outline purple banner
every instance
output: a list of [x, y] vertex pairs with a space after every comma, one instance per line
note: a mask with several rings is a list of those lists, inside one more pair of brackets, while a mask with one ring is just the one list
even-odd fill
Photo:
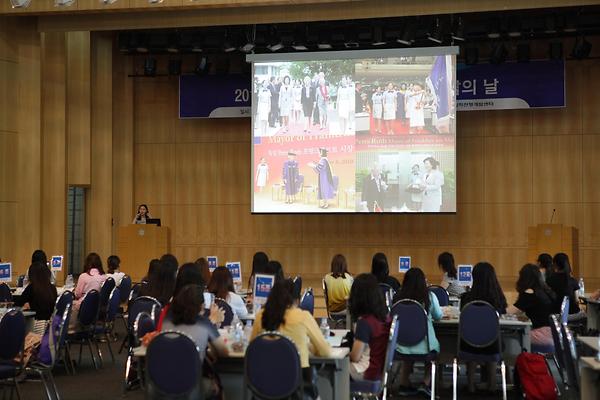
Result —
[[226, 75], [208, 75], [204, 76], [192, 75], [181, 75], [179, 83], [179, 115], [180, 119], [189, 118], [223, 118], [250, 117], [251, 101], [250, 79], [248, 75], [236, 74], [228, 74]]
[[566, 103], [565, 84], [565, 66], [563, 60], [556, 61], [531, 61], [527, 63], [506, 63], [498, 65], [488, 64], [466, 65], [460, 63], [457, 67], [457, 111], [507, 109], [565, 107]]

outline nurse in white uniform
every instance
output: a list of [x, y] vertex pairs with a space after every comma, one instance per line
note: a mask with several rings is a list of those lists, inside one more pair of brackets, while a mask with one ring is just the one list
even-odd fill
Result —
[[383, 114], [383, 95], [382, 90], [380, 86], [378, 86], [376, 92], [372, 95], [372, 99], [373, 109], [372, 114], [375, 125], [375, 133], [381, 133], [381, 121]]
[[387, 90], [383, 94], [383, 117], [387, 135], [394, 135], [392, 124], [395, 119], [396, 113], [396, 107], [397, 95], [395, 90], [393, 90], [393, 83], [389, 82], [387, 86]]
[[256, 118], [259, 122], [259, 136], [267, 136], [267, 128], [268, 118], [271, 106], [271, 93], [268, 88], [268, 84], [266, 80], [262, 83], [262, 88], [258, 92], [257, 97], [258, 95]]
[[422, 212], [440, 212], [442, 201], [442, 187], [444, 184], [444, 177], [443, 172], [439, 170], [439, 162], [432, 157], [428, 157], [423, 161], [425, 172], [422, 176], [423, 180]]
[[286, 134], [289, 130], [289, 124], [290, 116], [292, 112], [293, 100], [294, 98], [293, 89], [291, 85], [291, 79], [288, 75], [283, 78], [283, 83], [280, 89], [279, 96], [279, 104], [280, 116], [282, 120], [282, 125]]

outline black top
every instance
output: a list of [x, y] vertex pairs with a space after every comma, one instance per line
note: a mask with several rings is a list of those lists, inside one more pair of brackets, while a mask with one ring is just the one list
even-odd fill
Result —
[[577, 296], [574, 294], [579, 288], [577, 281], [572, 277], [565, 273], [552, 273], [547, 279], [547, 285], [553, 290], [556, 295], [555, 310], [556, 314], [560, 312], [560, 306], [565, 296], [569, 297], [570, 302], [569, 309], [569, 314], [575, 314], [580, 312]]
[[57, 294], [56, 287], [52, 285], [51, 286], [53, 294], [51, 301], [42, 301], [34, 296], [32, 285], [30, 283], [24, 290], [21, 296], [15, 296], [15, 305], [21, 307], [25, 304], [28, 303], [31, 311], [36, 311], [35, 320], [49, 320], [54, 310]]
[[401, 286], [401, 285], [397, 279], [390, 275], [388, 275], [382, 283], [383, 283], [387, 284], [393, 288], [396, 293], [400, 290]]
[[520, 293], [517, 300], [514, 304], [514, 306], [525, 313], [532, 323], [532, 328], [535, 329], [546, 326], [550, 326], [549, 320], [550, 316], [553, 312], [554, 305], [552, 300], [548, 294], [543, 291], [539, 291], [532, 293]]
[[506, 314], [506, 304], [494, 304], [496, 303], [491, 297], [485, 298], [476, 298], [473, 296], [473, 292], [466, 292], [462, 294], [460, 299], [461, 311], [464, 306], [470, 302], [475, 301], [485, 301], [489, 303], [497, 310], [499, 314]]

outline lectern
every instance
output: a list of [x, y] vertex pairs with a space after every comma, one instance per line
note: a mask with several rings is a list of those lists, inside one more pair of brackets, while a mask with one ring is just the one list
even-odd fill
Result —
[[146, 274], [149, 262], [155, 258], [159, 258], [164, 254], [170, 252], [170, 233], [168, 227], [161, 227], [151, 224], [135, 224], [118, 228], [117, 249], [117, 253], [121, 260], [121, 264], [124, 272], [131, 276], [133, 282], [139, 282]]
[[528, 228], [528, 259], [532, 261], [536, 260], [539, 254], [546, 253], [553, 255], [560, 252], [566, 253], [569, 257], [573, 271], [573, 276], [579, 276], [578, 265], [578, 231], [575, 227], [565, 226], [561, 224], [538, 224], [540, 225]]

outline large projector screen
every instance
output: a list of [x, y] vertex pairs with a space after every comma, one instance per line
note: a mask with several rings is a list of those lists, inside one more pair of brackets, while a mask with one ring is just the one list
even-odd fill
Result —
[[425, 213], [456, 212], [456, 119], [455, 96], [457, 47], [427, 48], [249, 55], [247, 60], [253, 63], [252, 124], [252, 213], [349, 213], [360, 212]]

